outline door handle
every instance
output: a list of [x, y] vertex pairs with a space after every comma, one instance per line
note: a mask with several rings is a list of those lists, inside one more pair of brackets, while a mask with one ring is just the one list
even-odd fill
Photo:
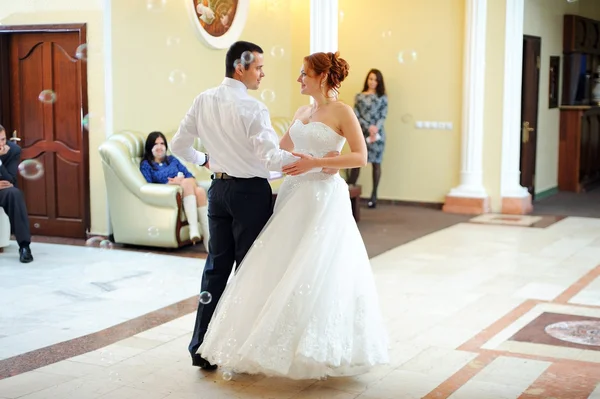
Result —
[[10, 137], [10, 141], [17, 142], [22, 140], [17, 136], [17, 130], [14, 130], [11, 139]]
[[524, 123], [523, 121], [522, 132], [522, 143], [528, 143], [529, 141], [530, 136], [530, 132], [534, 131], [534, 128], [529, 127], [529, 123], [530, 122], [526, 121]]

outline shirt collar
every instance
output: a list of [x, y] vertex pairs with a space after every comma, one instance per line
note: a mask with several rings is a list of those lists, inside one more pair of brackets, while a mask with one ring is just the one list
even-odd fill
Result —
[[247, 91], [247, 88], [241, 81], [237, 80], [227, 77], [225, 77], [221, 84], [224, 85], [231, 87], [235, 89]]

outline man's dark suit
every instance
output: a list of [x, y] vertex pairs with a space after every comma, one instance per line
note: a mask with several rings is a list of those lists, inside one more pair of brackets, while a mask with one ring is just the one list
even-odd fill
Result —
[[19, 146], [11, 142], [6, 143], [10, 148], [7, 154], [0, 156], [1, 165], [0, 166], [0, 180], [6, 180], [13, 184], [13, 187], [0, 189], [0, 205], [8, 216], [11, 226], [11, 231], [15, 236], [20, 248], [28, 248], [31, 240], [28, 215], [24, 197], [20, 189], [17, 188], [17, 178], [18, 168], [21, 158], [21, 150]]

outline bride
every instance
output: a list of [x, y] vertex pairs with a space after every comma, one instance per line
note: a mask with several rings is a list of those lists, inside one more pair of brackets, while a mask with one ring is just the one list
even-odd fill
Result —
[[[372, 366], [388, 362], [387, 340], [369, 259], [359, 231], [353, 218], [347, 185], [338, 173], [305, 173], [315, 168], [336, 169], [365, 166], [367, 151], [359, 123], [351, 107], [337, 100], [337, 91], [348, 73], [348, 64], [335, 53], [316, 53], [306, 57], [298, 81], [301, 85], [301, 94], [313, 96], [314, 106], [302, 106], [295, 114], [293, 123], [280, 142], [281, 148], [291, 151], [302, 159], [283, 168], [288, 175], [280, 188], [273, 215], [248, 253], [220, 300], [198, 353], [207, 360], [235, 373], [261, 374], [299, 379], [320, 379], [329, 376], [347, 376], [365, 372]], [[334, 157], [324, 157], [330, 151], [341, 151], [346, 140], [352, 152]]]

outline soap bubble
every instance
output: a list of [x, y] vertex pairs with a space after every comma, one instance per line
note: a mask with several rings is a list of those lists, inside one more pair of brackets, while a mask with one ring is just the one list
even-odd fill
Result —
[[147, 10], [152, 11], [163, 11], [166, 6], [167, 0], [147, 0], [146, 2], [146, 6]]
[[212, 296], [209, 292], [205, 291], [204, 291], [200, 293], [199, 298], [199, 302], [204, 305], [209, 304], [212, 300]]
[[280, 46], [273, 46], [270, 51], [270, 53], [273, 57], [278, 58], [280, 58], [284, 56], [285, 52], [284, 48]]
[[402, 64], [408, 64], [417, 61], [417, 52], [414, 50], [407, 50], [405, 51], [400, 51], [398, 55], [398, 62]]
[[41, 162], [33, 159], [29, 159], [24, 161], [19, 164], [18, 169], [19, 173], [24, 179], [31, 180], [36, 180], [42, 177], [44, 173], [44, 168]]
[[81, 45], [77, 47], [75, 55], [77, 59], [79, 59], [86, 62], [88, 53], [88, 48], [87, 44], [81, 44]]
[[94, 248], [101, 248], [102, 245], [105, 246], [104, 241], [108, 241], [109, 240], [105, 240], [103, 237], [97, 236], [95, 236], [88, 239], [85, 244], [87, 247]]
[[180, 85], [184, 83], [187, 78], [186, 74], [183, 71], [179, 70], [174, 70], [170, 73], [169, 77], [169, 81], [173, 84], [176, 85]]
[[413, 119], [413, 115], [408, 113], [403, 115], [402, 114], [401, 121], [404, 123], [408, 124], [412, 124]]
[[176, 47], [180, 45], [181, 41], [182, 40], [178, 37], [174, 36], [169, 36], [166, 41], [167, 46], [170, 47]]
[[89, 130], [89, 113], [87, 116], [86, 114], [82, 120], [82, 126], [85, 130]]
[[263, 101], [266, 102], [272, 102], [275, 100], [276, 96], [274, 91], [269, 89], [266, 89], [262, 91], [260, 96]]
[[248, 51], [244, 51], [241, 56], [241, 61], [243, 65], [247, 65], [251, 64], [254, 60], [254, 55], [252, 52]]
[[51, 104], [55, 103], [57, 98], [56, 93], [52, 90], [44, 90], [39, 94], [38, 98], [42, 103]]
[[311, 290], [311, 288], [309, 284], [302, 284], [299, 288], [298, 293], [301, 295], [306, 295], [310, 294]]
[[108, 250], [113, 249], [113, 244], [111, 241], [107, 240], [102, 240], [99, 244], [99, 248], [104, 250]]

